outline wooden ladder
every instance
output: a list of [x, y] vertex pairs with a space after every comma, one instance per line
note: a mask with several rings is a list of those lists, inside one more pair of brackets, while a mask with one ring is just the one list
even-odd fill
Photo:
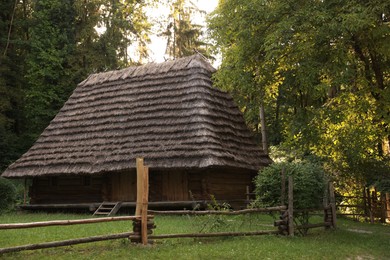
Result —
[[121, 207], [122, 202], [102, 202], [95, 212], [94, 212], [93, 216], [99, 215], [104, 216], [112, 216], [116, 214]]

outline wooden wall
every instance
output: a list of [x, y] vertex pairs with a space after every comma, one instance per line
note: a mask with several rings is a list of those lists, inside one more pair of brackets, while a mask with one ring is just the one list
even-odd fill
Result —
[[[159, 201], [179, 201], [202, 200], [209, 200], [213, 197], [217, 200], [225, 200], [230, 201], [246, 199], [246, 186], [253, 186], [252, 180], [256, 173], [221, 169], [210, 169], [206, 170], [155, 171], [151, 170], [149, 175], [150, 185], [150, 191], [149, 200], [154, 202]], [[31, 199], [31, 203], [82, 203], [108, 201], [136, 201], [136, 174], [133, 170], [132, 172], [108, 173], [102, 176], [66, 176], [35, 178], [33, 180], [33, 185], [30, 191]]]
[[102, 189], [104, 181], [104, 176], [55, 176], [53, 177], [45, 177], [33, 178], [32, 185], [29, 190], [30, 200], [30, 204], [57, 203], [85, 203], [102, 201]]
[[247, 172], [230, 170], [212, 169], [207, 170], [198, 171], [189, 171], [165, 172], [163, 171], [150, 173], [150, 201], [177, 201], [200, 200], [209, 200], [212, 196], [218, 200], [242, 200], [246, 199], [246, 187], [249, 186], [252, 191], [253, 189], [253, 183], [252, 181], [256, 174], [253, 172]]
[[253, 189], [253, 181], [252, 181], [256, 174], [252, 172], [245, 172], [228, 170], [222, 171], [218, 169], [211, 169], [206, 171], [200, 172], [194, 172], [190, 174], [189, 179], [189, 188], [195, 200], [209, 200], [212, 194], [216, 200], [242, 200], [246, 199], [246, 187], [249, 186], [252, 191]]
[[137, 186], [136, 173], [134, 172], [121, 172], [119, 173], [114, 173], [110, 174], [110, 182], [109, 180], [110, 189], [111, 193], [106, 200], [113, 201], [136, 201]]

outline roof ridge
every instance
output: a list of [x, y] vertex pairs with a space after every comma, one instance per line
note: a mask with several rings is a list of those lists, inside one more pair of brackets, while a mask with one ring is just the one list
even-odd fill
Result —
[[183, 57], [174, 60], [170, 60], [160, 63], [152, 62], [142, 65], [138, 66], [136, 65], [125, 68], [122, 69], [96, 73], [90, 75], [83, 81], [78, 84], [78, 86], [92, 85], [96, 84], [100, 84], [104, 82], [110, 82], [115, 81], [121, 79], [123, 80], [128, 78], [145, 76], [148, 75], [165, 73], [169, 71], [174, 71], [199, 67], [203, 68], [212, 73], [216, 71], [216, 70], [203, 56], [199, 54]]

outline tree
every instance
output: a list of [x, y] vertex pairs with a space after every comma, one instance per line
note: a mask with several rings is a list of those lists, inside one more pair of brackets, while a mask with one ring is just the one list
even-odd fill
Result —
[[167, 24], [165, 29], [161, 35], [167, 38], [166, 54], [170, 57], [174, 59], [194, 54], [194, 49], [207, 57], [211, 57], [206, 47], [208, 45], [200, 39], [203, 34], [202, 25], [194, 24], [192, 20], [194, 14], [202, 12], [194, 5], [186, 0], [175, 0], [167, 2], [170, 7], [170, 12], [167, 18]]
[[250, 125], [256, 130], [258, 123], [257, 113], [260, 103], [264, 101], [270, 135], [270, 142], [275, 145], [287, 145], [322, 157], [328, 164], [334, 174], [358, 178], [368, 181], [370, 176], [369, 167], [365, 167], [365, 172], [361, 173], [361, 165], [375, 165], [379, 163], [389, 172], [388, 149], [390, 114], [390, 92], [389, 88], [390, 58], [390, 3], [384, 0], [372, 1], [349, 0], [345, 1], [320, 1], [252, 0], [248, 1], [226, 0], [221, 2], [209, 21], [209, 26], [223, 56], [221, 68], [216, 76], [217, 84], [233, 92], [238, 103], [242, 108]]
[[26, 144], [24, 136], [26, 131], [24, 127], [25, 119], [23, 112], [23, 91], [26, 84], [25, 80], [22, 76], [25, 72], [25, 63], [26, 55], [28, 50], [27, 45], [29, 38], [28, 29], [30, 13], [30, 4], [28, 0], [22, 1], [3, 1], [0, 5], [0, 171], [6, 167], [11, 162], [18, 158], [20, 153], [24, 151]]
[[[26, 77], [30, 85], [25, 95], [26, 104], [26, 113], [31, 122], [30, 126], [33, 133], [39, 134], [54, 116], [62, 106], [78, 83], [92, 72], [116, 69], [135, 63], [128, 54], [128, 49], [132, 43], [145, 44], [147, 33], [150, 26], [147, 22], [147, 18], [142, 11], [146, 4], [142, 1], [103, 1], [99, 0], [83, 1], [37, 0], [34, 5], [33, 18], [34, 22], [30, 29], [30, 41], [31, 49], [28, 56]], [[97, 26], [102, 28], [100, 35], [96, 30]], [[148, 53], [141, 53], [142, 57]]]
[[[138, 63], [148, 55], [146, 46], [150, 25], [143, 9], [155, 2], [155, 0], [142, 1], [138, 0], [119, 1], [89, 0], [55, 1], [41, 0], [21, 0], [19, 1], [3, 1], [0, 5], [0, 169], [3, 169], [19, 157], [32, 143], [62, 106], [78, 83], [87, 77], [90, 73], [120, 68], [131, 64]], [[131, 46], [137, 46], [134, 53], [134, 48], [129, 51]]]

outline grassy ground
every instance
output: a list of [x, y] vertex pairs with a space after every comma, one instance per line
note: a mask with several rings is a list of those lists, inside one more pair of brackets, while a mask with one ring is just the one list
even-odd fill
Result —
[[[127, 239], [123, 239], [56, 248], [4, 254], [0, 258], [5, 259], [135, 259], [279, 259], [285, 258], [290, 259], [390, 259], [390, 226], [376, 224], [374, 225], [339, 219], [338, 224], [338, 229], [334, 231], [326, 231], [321, 228], [311, 230], [307, 236], [290, 238], [271, 235], [251, 237], [197, 239], [183, 238], [185, 239], [156, 240], [154, 245], [145, 247], [129, 243]], [[218, 217], [156, 216], [155, 221], [157, 228], [154, 234], [161, 234], [195, 232], [206, 232], [252, 230], [272, 230], [273, 217], [265, 215], [251, 215], [253, 216], [230, 217]], [[126, 232], [131, 229], [130, 221], [82, 225], [64, 226], [0, 231], [0, 247], [5, 247], [98, 235]], [[88, 218], [88, 215], [56, 214], [23, 214], [0, 215], [0, 223], [12, 223], [51, 220]]]

